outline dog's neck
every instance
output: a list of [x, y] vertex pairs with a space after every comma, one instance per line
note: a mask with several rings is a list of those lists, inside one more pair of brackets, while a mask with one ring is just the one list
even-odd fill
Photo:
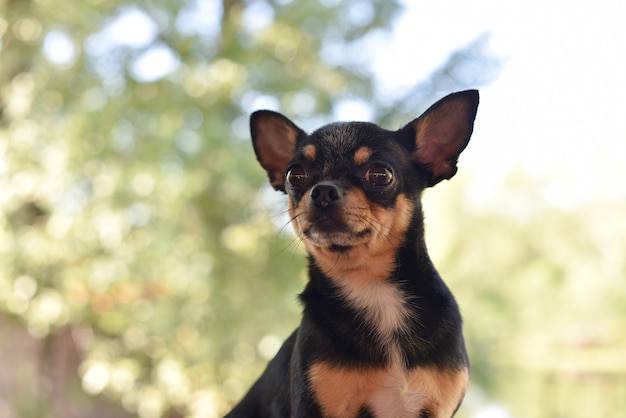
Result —
[[[365, 330], [376, 335], [362, 335], [365, 340], [373, 336], [378, 342], [388, 362], [400, 358], [396, 348], [397, 336], [405, 333], [407, 325], [419, 320], [418, 312], [415, 308], [421, 292], [430, 293], [439, 283], [439, 277], [427, 253], [423, 233], [423, 219], [421, 210], [417, 210], [405, 235], [403, 243], [395, 250], [393, 267], [388, 274], [378, 277], [372, 275], [372, 269], [365, 264], [361, 271], [352, 271], [346, 276], [330, 277], [318, 266], [313, 257], [309, 256], [309, 273], [310, 281], [300, 298], [305, 306], [305, 312], [314, 312], [318, 315], [326, 315], [333, 316], [333, 312], [323, 312], [325, 306], [335, 306], [337, 299], [342, 300], [341, 307], [357, 313], [358, 317], [367, 322], [371, 326], [361, 329], [354, 329], [353, 334]], [[336, 324], [341, 321], [341, 315], [333, 317], [331, 322]], [[412, 292], [405, 292], [407, 286], [412, 288]], [[353, 315], [345, 316], [351, 323]], [[416, 288], [422, 291], [415, 292]]]

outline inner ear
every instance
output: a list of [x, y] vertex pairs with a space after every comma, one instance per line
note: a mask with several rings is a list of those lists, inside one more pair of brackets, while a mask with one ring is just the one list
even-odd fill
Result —
[[306, 134], [291, 121], [280, 113], [266, 110], [261, 110], [253, 113], [250, 118], [250, 124], [253, 146], [258, 160], [262, 167], [267, 171], [270, 182], [273, 187], [278, 190], [285, 191], [284, 184], [284, 173], [287, 165], [294, 156], [298, 139]]
[[468, 143], [472, 133], [479, 100], [478, 90], [469, 90], [451, 94], [438, 101], [419, 117], [404, 128], [411, 128], [415, 138], [415, 150], [412, 156], [415, 163], [424, 168], [429, 176], [428, 186], [433, 186], [442, 180], [451, 178], [456, 173], [458, 157]]

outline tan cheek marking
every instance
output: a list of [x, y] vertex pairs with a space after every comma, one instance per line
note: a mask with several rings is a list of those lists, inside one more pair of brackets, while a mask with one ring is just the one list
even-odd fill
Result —
[[363, 194], [361, 201], [357, 204], [369, 206], [369, 217], [373, 218], [372, 226], [373, 234], [366, 244], [355, 247], [346, 263], [343, 277], [352, 280], [367, 281], [385, 279], [391, 274], [396, 262], [396, 250], [403, 241], [414, 210], [412, 203], [403, 195], [398, 196], [395, 207], [391, 209], [387, 209], [371, 204]]
[[314, 161], [316, 156], [316, 146], [311, 144], [312, 145], [308, 145], [303, 148], [303, 154], [306, 159], [310, 161]]
[[391, 209], [386, 209], [376, 205], [372, 205], [371, 210], [372, 215], [379, 225], [389, 226], [385, 234], [380, 234], [372, 244], [377, 251], [392, 251], [395, 257], [395, 250], [403, 241], [410, 223], [414, 210], [414, 205], [407, 199], [405, 195], [399, 195], [396, 199], [395, 207]]
[[354, 280], [365, 282], [388, 278], [395, 265], [396, 259], [396, 250], [403, 240], [414, 210], [413, 204], [403, 195], [398, 196], [394, 208], [386, 209], [371, 203], [362, 191], [357, 189], [346, 192], [346, 220], [354, 231], [360, 231], [369, 227], [373, 233], [346, 254], [332, 252], [328, 248], [315, 246], [302, 237], [302, 231], [308, 228], [309, 224], [306, 213], [309, 211], [307, 199], [302, 199], [296, 208], [290, 198], [289, 205], [289, 211], [294, 229], [303, 240], [306, 247], [325, 274], [332, 278]]
[[410, 371], [406, 382], [411, 390], [418, 391], [427, 394], [428, 399], [427, 404], [427, 408], [434, 412], [436, 417], [451, 417], [453, 413], [461, 402], [466, 390], [469, 378], [469, 372], [467, 368], [457, 371], [444, 371], [434, 368], [417, 368]]
[[370, 158], [373, 153], [373, 152], [369, 147], [363, 146], [356, 151], [354, 155], [354, 161], [356, 165], [361, 165], [367, 162]]
[[395, 247], [381, 252], [382, 245], [377, 245], [376, 242], [387, 242], [383, 236], [387, 227], [385, 224], [372, 224], [365, 219], [370, 218], [375, 218], [371, 212], [370, 203], [362, 191], [357, 189], [346, 192], [346, 199], [345, 214], [346, 220], [354, 231], [360, 231], [369, 227], [373, 232], [373, 236], [368, 236], [363, 242], [355, 244], [352, 250], [344, 254], [333, 252], [323, 247], [307, 246], [308, 250], [314, 257], [319, 267], [331, 278], [339, 279], [358, 280], [364, 282], [388, 277], [392, 270], [395, 262]]
[[[396, 250], [403, 240], [412, 216], [413, 204], [403, 195], [398, 196], [395, 207], [391, 209], [385, 209], [371, 203], [361, 190], [346, 192], [347, 205], [345, 209], [348, 221], [352, 220], [351, 227], [356, 231], [370, 228], [373, 232], [366, 241], [357, 245], [349, 252], [345, 254], [339, 254], [331, 251], [326, 248], [309, 245], [305, 245], [320, 267], [330, 278], [356, 280], [363, 282], [385, 279], [391, 274], [396, 262]], [[301, 231], [302, 223], [307, 221], [305, 216], [297, 216], [294, 223], [294, 228], [297, 232]], [[302, 212], [303, 207], [298, 207], [298, 213]], [[368, 222], [366, 218], [374, 220]]]
[[385, 370], [350, 370], [339, 368], [334, 368], [324, 363], [320, 363], [312, 366], [309, 371], [308, 377], [316, 399], [322, 409], [324, 416], [341, 417], [354, 417], [373, 394], [382, 384], [385, 374]]

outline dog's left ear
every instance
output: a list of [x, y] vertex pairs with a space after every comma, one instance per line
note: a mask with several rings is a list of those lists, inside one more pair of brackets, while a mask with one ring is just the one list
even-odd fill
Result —
[[257, 158], [261, 165], [267, 172], [271, 185], [277, 190], [285, 192], [284, 183], [284, 178], [286, 166], [293, 157], [295, 153], [297, 144], [300, 138], [307, 136], [305, 132], [294, 124], [291, 120], [279, 113], [267, 110], [261, 110], [253, 113], [250, 118], [250, 126], [253, 145]]
[[414, 162], [424, 169], [429, 176], [427, 180], [427, 186], [433, 186], [442, 180], [451, 178], [456, 173], [458, 157], [468, 143], [471, 135], [479, 101], [479, 95], [477, 90], [469, 90], [451, 94], [438, 101], [419, 117], [402, 129], [409, 129], [414, 133], [415, 145], [415, 150], [412, 156]]

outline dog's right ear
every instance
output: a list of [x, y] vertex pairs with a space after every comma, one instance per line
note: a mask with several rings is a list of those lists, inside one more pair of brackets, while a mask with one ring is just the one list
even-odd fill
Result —
[[445, 179], [450, 179], [457, 172], [457, 162], [459, 155], [468, 144], [473, 128], [479, 102], [479, 94], [477, 90], [468, 90], [448, 95], [434, 104], [419, 117], [403, 128], [408, 130], [414, 135], [415, 147], [413, 154], [413, 160], [422, 168], [427, 175], [427, 186], [432, 186]]
[[287, 118], [279, 113], [267, 110], [261, 110], [253, 113], [250, 118], [250, 126], [253, 145], [257, 158], [262, 167], [267, 171], [271, 185], [277, 190], [285, 192], [284, 181], [284, 174], [288, 163], [293, 157], [295, 153], [298, 140], [307, 134]]

